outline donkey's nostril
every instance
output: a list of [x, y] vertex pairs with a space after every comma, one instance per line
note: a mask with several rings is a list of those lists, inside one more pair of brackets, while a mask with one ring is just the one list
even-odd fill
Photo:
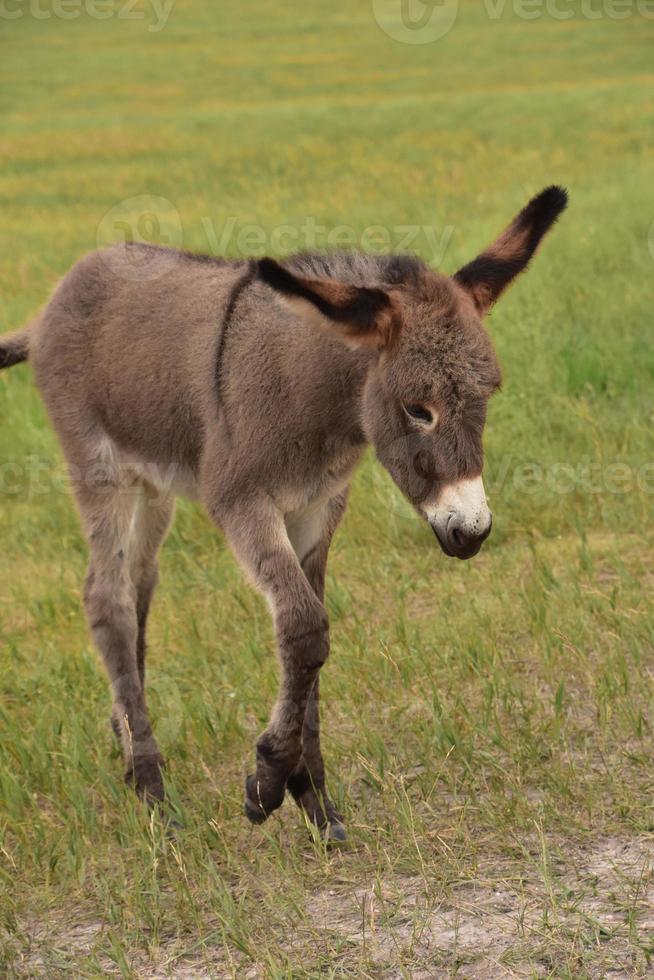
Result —
[[467, 543], [467, 537], [461, 529], [454, 527], [451, 532], [451, 538], [455, 545], [460, 548], [464, 547]]

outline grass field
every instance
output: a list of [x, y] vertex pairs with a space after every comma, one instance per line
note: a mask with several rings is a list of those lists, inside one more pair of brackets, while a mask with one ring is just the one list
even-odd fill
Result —
[[331, 788], [347, 814], [350, 847], [333, 855], [312, 841], [290, 801], [260, 830], [242, 818], [242, 780], [276, 691], [276, 664], [267, 608], [246, 586], [221, 538], [197, 506], [182, 502], [162, 559], [162, 578], [151, 626], [150, 699], [183, 829], [169, 839], [126, 790], [108, 724], [109, 690], [87, 635], [80, 598], [86, 551], [62, 476], [61, 458], [26, 366], [0, 375], [0, 687], [0, 975], [11, 977], [361, 978], [629, 977], [654, 975], [654, 821], [652, 755], [654, 712], [653, 380], [652, 299], [654, 252], [652, 176], [654, 20], [642, 17], [583, 16], [522, 18], [510, 3], [496, 19], [484, 5], [463, 0], [451, 31], [433, 44], [400, 44], [381, 30], [368, 3], [177, 0], [163, 29], [152, 31], [152, 7], [139, 5], [147, 19], [37, 17], [27, 3], [18, 18], [0, 17], [0, 330], [18, 327], [44, 300], [59, 276], [105, 234], [120, 201], [151, 194], [170, 201], [160, 232], [195, 250], [244, 251], [248, 226], [257, 226], [267, 251], [281, 251], [280, 226], [346, 226], [358, 241], [377, 225], [398, 245], [402, 226], [417, 226], [414, 248], [449, 272], [476, 253], [534, 193], [553, 181], [568, 185], [572, 204], [531, 269], [499, 306], [490, 323], [505, 371], [504, 391], [493, 401], [487, 436], [488, 484], [497, 530], [474, 563], [449, 563], [371, 457], [355, 480], [351, 507], [333, 548], [328, 585], [333, 655], [323, 675], [325, 738]]

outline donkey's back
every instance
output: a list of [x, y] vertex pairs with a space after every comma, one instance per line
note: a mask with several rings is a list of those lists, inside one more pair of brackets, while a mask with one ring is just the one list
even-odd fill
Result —
[[141, 245], [117, 246], [87, 255], [64, 277], [44, 310], [30, 339], [30, 354], [39, 387], [58, 435], [77, 458], [79, 439], [91, 440], [105, 434], [124, 450], [158, 466], [197, 472], [207, 423], [216, 412], [211, 397], [219, 329], [231, 296], [243, 275], [245, 264], [200, 260], [180, 252]]

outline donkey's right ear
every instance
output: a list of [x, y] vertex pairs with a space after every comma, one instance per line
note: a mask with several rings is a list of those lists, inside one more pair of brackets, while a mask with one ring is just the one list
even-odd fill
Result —
[[329, 279], [317, 279], [296, 275], [272, 259], [265, 258], [258, 261], [258, 277], [276, 292], [293, 311], [340, 337], [348, 346], [381, 350], [391, 348], [398, 337], [401, 326], [400, 304], [396, 296], [381, 288], [359, 287]]

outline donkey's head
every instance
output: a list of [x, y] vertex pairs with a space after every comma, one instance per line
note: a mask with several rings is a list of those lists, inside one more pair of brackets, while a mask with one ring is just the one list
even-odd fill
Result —
[[372, 359], [363, 397], [363, 429], [395, 482], [431, 525], [446, 555], [465, 559], [475, 555], [490, 532], [492, 520], [482, 481], [483, 455], [482, 439], [488, 400], [501, 384], [500, 370], [493, 347], [482, 320], [511, 281], [524, 270], [543, 237], [566, 206], [568, 196], [562, 188], [550, 187], [534, 198], [490, 247], [450, 279], [433, 271], [417, 260], [390, 259], [380, 266], [382, 283], [378, 286], [353, 285], [332, 279], [300, 276], [268, 259], [259, 263], [260, 276], [298, 312], [338, 335], [348, 346], [369, 349]]

